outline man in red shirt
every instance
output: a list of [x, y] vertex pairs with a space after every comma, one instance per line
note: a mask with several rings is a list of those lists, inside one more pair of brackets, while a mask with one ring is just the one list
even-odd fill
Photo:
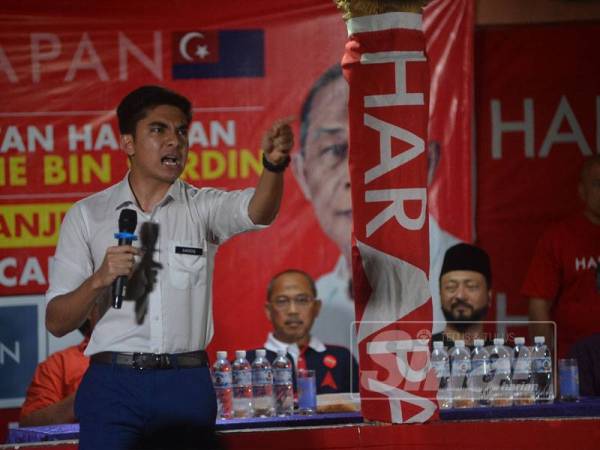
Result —
[[530, 326], [531, 336], [544, 335], [548, 343], [553, 342], [553, 326], [549, 323], [535, 323], [555, 321], [559, 357], [564, 357], [575, 342], [600, 330], [600, 292], [598, 267], [600, 263], [600, 155], [596, 155], [584, 160], [578, 187], [579, 194], [584, 204], [584, 211], [549, 228], [542, 236], [538, 244], [521, 292], [529, 299], [529, 319], [533, 322]]

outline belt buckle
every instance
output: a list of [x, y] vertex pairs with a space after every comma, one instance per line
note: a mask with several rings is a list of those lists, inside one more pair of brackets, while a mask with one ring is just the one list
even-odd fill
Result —
[[159, 354], [161, 355], [157, 355], [159, 364], [158, 367], [162, 369], [168, 369], [172, 368], [172, 367], [170, 359], [169, 354]]
[[157, 354], [137, 353], [133, 353], [132, 360], [132, 368], [136, 369], [141, 371], [142, 370], [150, 368], [153, 369], [168, 369], [172, 368], [171, 362], [169, 354]]
[[132, 358], [132, 368], [139, 370], [144, 370], [144, 354], [142, 353], [133, 353]]

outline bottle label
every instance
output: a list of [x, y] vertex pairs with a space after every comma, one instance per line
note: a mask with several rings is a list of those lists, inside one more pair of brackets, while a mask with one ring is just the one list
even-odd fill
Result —
[[460, 376], [465, 375], [469, 372], [471, 368], [471, 364], [469, 360], [463, 360], [459, 361], [453, 361], [451, 371], [453, 376]]
[[492, 366], [495, 371], [500, 372], [506, 373], [510, 373], [510, 362], [508, 358], [498, 358], [493, 361]]
[[485, 359], [482, 359], [478, 360], [473, 360], [471, 363], [472, 367], [471, 374], [477, 376], [489, 375], [491, 369], [489, 360]]
[[552, 370], [552, 365], [551, 358], [547, 357], [540, 357], [538, 358], [534, 358], [532, 362], [532, 367], [534, 372], [539, 373], [550, 373]]
[[232, 375], [230, 371], [215, 371], [213, 376], [214, 380], [214, 386], [220, 388], [231, 387], [232, 381]]
[[531, 370], [531, 362], [530, 358], [524, 357], [520, 357], [515, 360], [515, 364], [514, 373], [517, 374], [526, 374], [530, 372]]
[[288, 384], [292, 384], [292, 376], [291, 369], [287, 368], [274, 368], [273, 371], [273, 383], [277, 385]]
[[271, 369], [252, 369], [252, 378], [253, 384], [258, 385], [273, 384], [273, 375]]
[[233, 386], [250, 386], [252, 383], [252, 373], [250, 369], [239, 370], [233, 371]]
[[449, 367], [447, 361], [433, 361], [435, 362], [431, 362], [431, 366], [435, 370], [437, 378], [442, 378], [450, 376], [449, 375]]

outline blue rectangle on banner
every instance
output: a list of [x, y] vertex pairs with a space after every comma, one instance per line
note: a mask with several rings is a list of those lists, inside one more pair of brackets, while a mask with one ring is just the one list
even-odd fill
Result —
[[[182, 63], [182, 55], [174, 55], [172, 70], [173, 79], [229, 78], [256, 77], [263, 77], [265, 72], [264, 65], [264, 30], [223, 30], [216, 33], [218, 49], [213, 51], [213, 57], [208, 56], [206, 59], [210, 60], [215, 59], [214, 55], [218, 53], [217, 62], [201, 62], [197, 56], [203, 57], [203, 52], [210, 51], [211, 47], [206, 45], [202, 38], [209, 34], [192, 32], [184, 34], [180, 33], [180, 41], [174, 43], [174, 51], [182, 52], [185, 63]], [[199, 36], [197, 47], [194, 51], [194, 35]]]
[[2, 306], [0, 302], [0, 380], [0, 400], [19, 398], [25, 397], [26, 391], [38, 362], [39, 349], [38, 322], [38, 306], [33, 304], [13, 305]]

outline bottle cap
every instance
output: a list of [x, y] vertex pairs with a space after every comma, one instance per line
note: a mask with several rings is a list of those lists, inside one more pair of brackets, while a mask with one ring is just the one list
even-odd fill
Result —
[[217, 359], [226, 359], [227, 357], [227, 351], [217, 351], [216, 353]]
[[433, 341], [433, 347], [436, 349], [442, 349], [443, 347], [443, 341]]
[[266, 355], [266, 350], [264, 349], [257, 349], [256, 352], [255, 351], [257, 357], [259, 357], [264, 358]]
[[236, 358], [237, 359], [241, 359], [246, 357], [246, 351], [244, 350], [236, 350], [235, 354]]
[[455, 343], [455, 347], [461, 348], [465, 346], [465, 344], [464, 340], [456, 340]]
[[483, 347], [484, 345], [484, 340], [482, 339], [474, 339], [474, 345], [477, 347]]
[[537, 344], [544, 344], [545, 342], [545, 337], [543, 336], [535, 336], [534, 338], [534, 342]]
[[523, 337], [515, 337], [514, 340], [515, 344], [518, 345], [524, 345], [525, 343], [525, 338]]
[[502, 338], [494, 338], [493, 341], [494, 345], [499, 346], [504, 344], [504, 339]]

